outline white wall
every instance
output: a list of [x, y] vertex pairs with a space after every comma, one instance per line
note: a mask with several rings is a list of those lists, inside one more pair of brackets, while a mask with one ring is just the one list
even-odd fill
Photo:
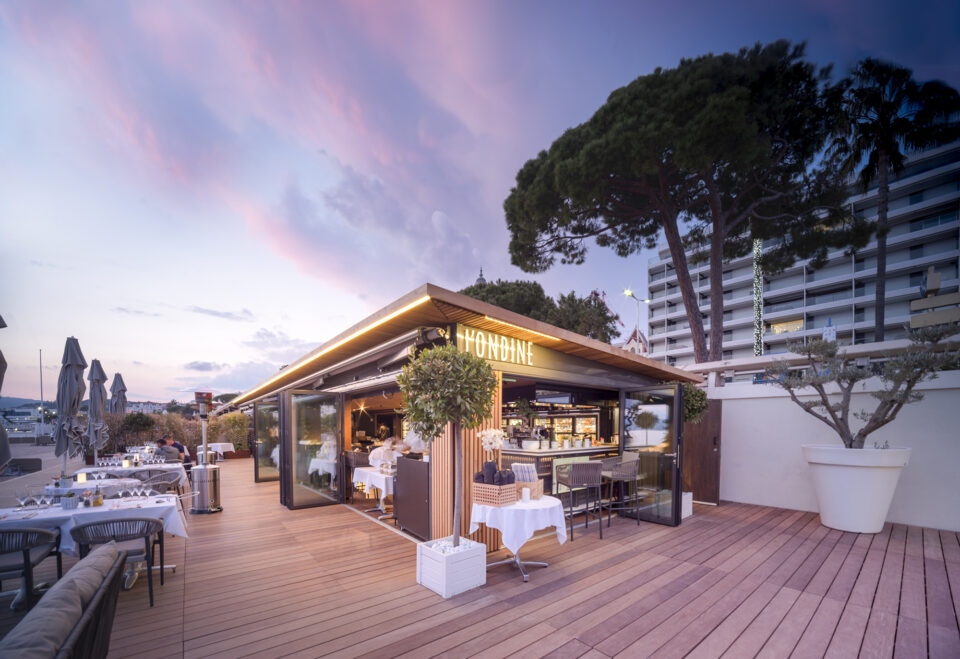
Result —
[[[720, 497], [725, 500], [817, 512], [818, 507], [808, 469], [800, 447], [809, 443], [843, 444], [828, 426], [803, 411], [780, 389], [772, 385], [755, 385], [748, 383], [733, 383], [707, 389], [709, 399], [723, 399]], [[960, 531], [960, 372], [942, 373], [937, 379], [921, 385], [925, 400], [904, 407], [895, 421], [869, 436], [866, 443], [889, 441], [891, 446], [905, 446], [913, 449], [909, 463], [903, 471], [887, 521]], [[877, 388], [877, 380], [865, 383], [865, 392], [854, 394], [852, 410], [872, 409], [877, 401], [868, 392]]]

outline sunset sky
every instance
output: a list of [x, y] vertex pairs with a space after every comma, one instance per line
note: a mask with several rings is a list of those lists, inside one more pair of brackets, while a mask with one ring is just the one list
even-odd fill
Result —
[[779, 39], [807, 40], [809, 59], [844, 72], [864, 54], [886, 58], [913, 68], [917, 79], [939, 78], [960, 87], [960, 2], [798, 0], [794, 2], [355, 2], [28, 2], [0, 3], [0, 313], [9, 327], [0, 331], [0, 347], [9, 365], [3, 391], [6, 396], [39, 397], [38, 349], [44, 350], [44, 394], [52, 400], [65, 337], [76, 336], [87, 359], [99, 358], [109, 376], [122, 372], [132, 400], [186, 399], [197, 384], [225, 391], [243, 390], [390, 301], [427, 281], [455, 290], [473, 282], [482, 266], [487, 279], [536, 279], [550, 293], [604, 291], [630, 331], [636, 320], [635, 304], [619, 295], [625, 285], [645, 292], [647, 253], [625, 259], [595, 247], [584, 266], [557, 266], [542, 275], [527, 275], [510, 264], [502, 205], [520, 166], [569, 127], [587, 120], [614, 89], [659, 66], [672, 67], [682, 58]]

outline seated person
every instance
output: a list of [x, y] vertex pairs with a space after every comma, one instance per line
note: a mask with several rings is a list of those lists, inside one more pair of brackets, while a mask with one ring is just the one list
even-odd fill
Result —
[[169, 462], [178, 462], [182, 461], [181, 455], [179, 451], [171, 445], [167, 444], [165, 439], [161, 439], [156, 441], [157, 445], [156, 455], [163, 458]]
[[185, 467], [191, 465], [191, 460], [189, 452], [181, 443], [175, 441], [168, 434], [165, 438], [167, 446], [171, 446], [177, 450], [180, 455], [180, 459], [184, 464]]
[[386, 462], [395, 463], [397, 458], [401, 455], [400, 451], [396, 450], [394, 445], [398, 440], [394, 437], [390, 437], [385, 440], [383, 445], [371, 451], [369, 459], [370, 465], [378, 468], [380, 464]]
[[421, 455], [427, 450], [427, 444], [414, 430], [409, 430], [406, 435], [403, 441], [404, 444], [412, 454]]

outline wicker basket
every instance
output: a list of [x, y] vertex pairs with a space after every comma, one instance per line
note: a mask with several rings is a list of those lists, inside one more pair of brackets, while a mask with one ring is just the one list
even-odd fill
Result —
[[496, 507], [503, 507], [516, 502], [518, 498], [518, 492], [514, 485], [501, 486], [472, 482], [472, 499], [474, 503]]
[[515, 483], [517, 500], [522, 500], [522, 488], [529, 488], [531, 501], [539, 499], [543, 496], [543, 479], [539, 479], [534, 482], [530, 482], [516, 481]]

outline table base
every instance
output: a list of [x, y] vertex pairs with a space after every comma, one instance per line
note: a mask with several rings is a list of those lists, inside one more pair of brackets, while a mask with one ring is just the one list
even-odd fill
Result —
[[487, 569], [497, 566], [510, 564], [520, 570], [524, 582], [528, 582], [529, 575], [525, 568], [526, 566], [535, 567], [547, 567], [549, 563], [537, 561], [521, 561], [518, 554], [516, 554], [510, 558], [492, 562], [487, 564]]

